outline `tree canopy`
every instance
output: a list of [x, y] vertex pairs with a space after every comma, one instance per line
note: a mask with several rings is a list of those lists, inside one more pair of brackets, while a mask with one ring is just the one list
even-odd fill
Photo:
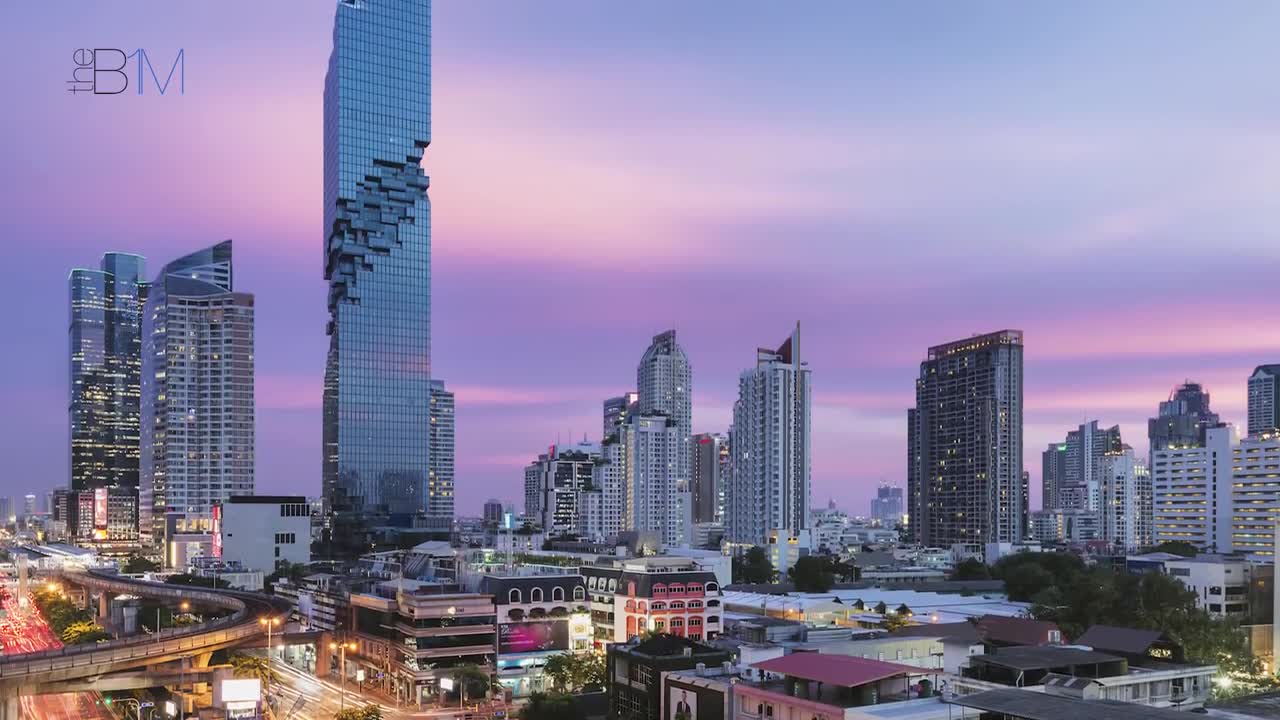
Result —
[[1159, 552], [1177, 555], [1184, 557], [1196, 557], [1199, 553], [1199, 549], [1194, 545], [1185, 541], [1165, 541], [1151, 548], [1148, 552]]
[[334, 715], [334, 720], [382, 720], [383, 715], [380, 706], [371, 703], [358, 708], [348, 708], [340, 711]]
[[957, 564], [950, 579], [962, 581], [965, 580], [987, 580], [991, 579], [991, 571], [983, 562], [974, 558], [969, 558]]
[[775, 581], [777, 574], [765, 549], [759, 546], [754, 546], [739, 556], [735, 556], [732, 561], [732, 575], [734, 583], [753, 584], [760, 584], [771, 583]]
[[603, 687], [605, 683], [606, 667], [604, 656], [591, 653], [563, 653], [547, 658], [544, 672], [551, 681], [554, 689], [563, 692], [577, 692], [589, 687]]
[[1236, 622], [1213, 616], [1197, 606], [1196, 595], [1176, 578], [1157, 572], [1137, 575], [1101, 567], [1087, 568], [1076, 558], [1064, 554], [1046, 553], [1024, 553], [1003, 559], [994, 569], [1004, 578], [1011, 599], [1032, 601], [1031, 615], [1037, 619], [1054, 621], [1068, 638], [1076, 637], [1095, 624], [1163, 631], [1182, 646], [1188, 662], [1217, 665], [1220, 672], [1231, 676], [1237, 692], [1244, 688], [1261, 689], [1275, 684], [1250, 652], [1245, 633]]
[[563, 694], [555, 694], [533, 693], [530, 697], [528, 703], [519, 711], [519, 719], [524, 720], [585, 720], [585, 715], [572, 696]]

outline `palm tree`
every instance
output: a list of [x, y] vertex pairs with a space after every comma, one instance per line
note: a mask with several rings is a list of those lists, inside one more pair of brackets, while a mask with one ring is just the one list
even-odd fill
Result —
[[484, 687], [487, 691], [491, 684], [490, 675], [486, 670], [475, 664], [468, 663], [459, 665], [453, 669], [453, 678], [459, 689], [461, 702], [465, 704], [468, 685]]

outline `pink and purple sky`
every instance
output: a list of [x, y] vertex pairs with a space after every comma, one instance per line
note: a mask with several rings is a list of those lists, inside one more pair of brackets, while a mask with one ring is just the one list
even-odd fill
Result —
[[[1280, 361], [1280, 324], [1274, 318], [1280, 250], [1280, 85], [1274, 80], [1280, 7], [1274, 4], [1044, 3], [649, 2], [436, 0], [433, 23], [433, 141], [424, 163], [433, 182], [433, 371], [457, 392], [457, 512], [477, 515], [485, 498], [519, 499], [523, 465], [550, 443], [599, 432], [601, 399], [632, 388], [637, 360], [653, 334], [674, 326], [694, 365], [694, 431], [723, 431], [728, 424], [739, 372], [754, 362], [754, 348], [779, 343], [799, 319], [815, 381], [814, 499], [863, 513], [878, 481], [904, 482], [905, 418], [919, 361], [929, 345], [1010, 326], [1026, 331], [1026, 459], [1038, 505], [1039, 451], [1085, 419], [1121, 424], [1126, 440], [1145, 453], [1145, 417], [1185, 377], [1204, 382], [1225, 419], [1242, 423], [1245, 379], [1255, 364]], [[113, 249], [143, 253], [152, 273], [171, 258], [225, 238], [235, 239], [238, 289], [257, 293], [258, 491], [318, 494], [325, 299], [321, 260], [321, 101], [334, 1], [98, 2], [15, 3], [3, 10], [4, 112], [0, 113], [6, 316], [0, 358], [0, 492], [15, 495], [64, 483], [67, 475], [67, 272]], [[62, 91], [77, 47], [142, 47], [158, 59], [186, 49], [186, 96], [81, 97]]]

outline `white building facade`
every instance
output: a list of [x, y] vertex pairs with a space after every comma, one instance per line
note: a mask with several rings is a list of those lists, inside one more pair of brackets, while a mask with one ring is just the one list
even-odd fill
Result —
[[246, 569], [268, 575], [274, 572], [281, 563], [306, 564], [311, 561], [311, 513], [306, 498], [301, 496], [235, 496], [220, 504], [220, 519], [215, 531], [221, 534], [214, 540], [215, 556], [229, 564], [238, 563]]
[[232, 247], [229, 240], [169, 263], [154, 281], [145, 306], [143, 324], [140, 514], [143, 541], [163, 545], [166, 515], [209, 515], [214, 505], [236, 495], [253, 494], [255, 478], [254, 296], [233, 290]]
[[1101, 538], [1116, 547], [1125, 550], [1132, 550], [1152, 545], [1152, 488], [1150, 472], [1143, 460], [1136, 457], [1132, 448], [1126, 445], [1120, 451], [1107, 453], [1100, 459], [1098, 472], [1101, 500], [1100, 512]]
[[451, 531], [454, 514], [454, 457], [455, 453], [454, 394], [447, 390], [442, 380], [432, 379], [430, 386], [430, 414], [428, 482], [426, 504], [427, 526], [438, 533]]
[[802, 360], [799, 325], [777, 350], [757, 350], [757, 366], [741, 374], [730, 443], [732, 453], [731, 478], [726, 487], [725, 513], [726, 541], [735, 544], [764, 544], [773, 532], [794, 536], [808, 528], [810, 497], [811, 407], [810, 370]]
[[1174, 446], [1153, 451], [1151, 472], [1154, 512], [1153, 539], [1156, 544], [1171, 541], [1184, 541], [1213, 552], [1230, 552], [1231, 542], [1232, 453], [1239, 440], [1238, 431], [1232, 426], [1206, 428], [1204, 446]]

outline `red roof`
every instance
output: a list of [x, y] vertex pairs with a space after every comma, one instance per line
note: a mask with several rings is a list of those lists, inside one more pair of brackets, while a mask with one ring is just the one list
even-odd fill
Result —
[[1036, 646], [1051, 644], [1050, 633], [1059, 630], [1058, 625], [1051, 621], [1043, 621], [1026, 618], [983, 615], [975, 625], [983, 641], [994, 643], [1003, 643], [1015, 645]]
[[880, 680], [910, 674], [916, 675], [930, 673], [928, 669], [845, 655], [825, 654], [814, 652], [797, 652], [791, 654], [753, 664], [752, 667], [765, 671], [845, 687], [856, 687]]

